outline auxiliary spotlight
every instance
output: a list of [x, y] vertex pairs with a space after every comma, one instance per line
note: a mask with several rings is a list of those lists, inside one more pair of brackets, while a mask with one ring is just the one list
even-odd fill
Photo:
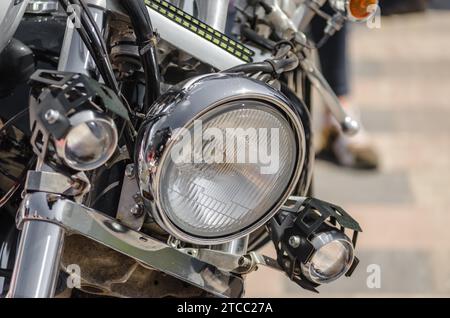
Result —
[[32, 135], [31, 142], [36, 153], [45, 158], [49, 151], [61, 160], [63, 164], [75, 170], [86, 171], [95, 169], [103, 165], [111, 158], [118, 144], [118, 134], [115, 122], [111, 116], [119, 117], [128, 121], [127, 111], [119, 99], [111, 90], [86, 76], [80, 74], [63, 72], [38, 70], [31, 78], [31, 83], [33, 88], [30, 106], [30, 116]]
[[[275, 218], [273, 218], [269, 226], [271, 236], [277, 251], [277, 260], [279, 264], [292, 280], [304, 288], [311, 290], [320, 285], [334, 281], [344, 275], [350, 276], [359, 262], [354, 253], [358, 232], [362, 231], [358, 223], [340, 207], [317, 199], [292, 197], [293, 204], [284, 206]], [[351, 240], [346, 234], [346, 230], [353, 232]]]

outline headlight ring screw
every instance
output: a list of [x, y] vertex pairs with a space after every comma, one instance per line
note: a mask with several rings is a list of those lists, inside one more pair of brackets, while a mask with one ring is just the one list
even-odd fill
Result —
[[142, 205], [138, 204], [134, 204], [130, 211], [130, 212], [134, 217], [138, 218], [142, 216], [143, 214], [144, 209], [143, 209]]

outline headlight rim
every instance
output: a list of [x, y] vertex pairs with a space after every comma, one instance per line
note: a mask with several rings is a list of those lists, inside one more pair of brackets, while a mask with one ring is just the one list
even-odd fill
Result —
[[[139, 169], [145, 176], [140, 176], [140, 186], [146, 205], [149, 205], [156, 222], [170, 234], [183, 241], [200, 245], [211, 245], [222, 244], [247, 235], [261, 226], [271, 218], [278, 211], [280, 206], [285, 202], [295, 187], [302, 173], [302, 168], [306, 160], [306, 138], [304, 128], [296, 109], [283, 94], [279, 93], [275, 94], [263, 83], [247, 78], [240, 78], [255, 83], [259, 86], [264, 86], [264, 90], [260, 89], [251, 93], [248, 91], [240, 92], [239, 84], [231, 82], [236, 88], [227, 86], [227, 91], [231, 92], [228, 97], [223, 97], [219, 100], [204, 106], [191, 117], [184, 122], [183, 126], [175, 128], [184, 128], [213, 109], [231, 102], [243, 100], [259, 101], [274, 106], [289, 123], [293, 131], [298, 146], [297, 157], [297, 162], [294, 172], [289, 183], [282, 196], [263, 217], [251, 225], [239, 230], [235, 233], [223, 236], [209, 237], [194, 236], [175, 225], [166, 214], [161, 204], [161, 194], [159, 190], [159, 184], [161, 180], [162, 167], [164, 162], [170, 154], [170, 150], [179, 135], [177, 134], [171, 136], [163, 146], [162, 155], [155, 160], [153, 167], [157, 171], [152, 173], [143, 172], [141, 165], [148, 165], [140, 159], [145, 157], [145, 140], [139, 144], [136, 158]], [[212, 75], [202, 76], [194, 80], [189, 81], [182, 90], [184, 93], [188, 91], [190, 86], [195, 84], [203, 79], [207, 79], [212, 76], [215, 78], [234, 78], [234, 75], [222, 74], [210, 74]], [[143, 191], [143, 187], [148, 190], [150, 191]], [[148, 135], [145, 131], [144, 135]]]

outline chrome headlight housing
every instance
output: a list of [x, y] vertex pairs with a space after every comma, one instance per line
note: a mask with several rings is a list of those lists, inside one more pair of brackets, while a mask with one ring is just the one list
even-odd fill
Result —
[[[296, 109], [285, 96], [262, 83], [239, 75], [221, 74], [210, 74], [193, 79], [173, 89], [160, 98], [139, 133], [136, 161], [141, 193], [156, 222], [170, 234], [183, 241], [202, 245], [219, 244], [246, 235], [261, 226], [272, 217], [291, 192], [299, 179], [305, 159], [305, 131]], [[260, 156], [270, 154], [276, 163]]]

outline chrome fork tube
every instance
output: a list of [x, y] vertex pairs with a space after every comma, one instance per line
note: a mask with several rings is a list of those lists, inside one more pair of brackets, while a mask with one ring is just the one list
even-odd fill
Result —
[[[17, 227], [22, 230], [18, 249], [9, 291], [7, 295], [8, 298], [50, 298], [54, 296], [60, 268], [60, 261], [64, 240], [65, 231], [61, 226], [40, 220], [30, 220], [23, 222], [23, 225], [19, 224], [20, 218], [20, 212], [27, 203], [23, 200], [16, 218]], [[43, 164], [42, 160], [38, 160], [36, 167], [36, 171], [49, 171], [51, 168]], [[47, 215], [46, 211], [38, 211]]]
[[[12, 298], [50, 298], [54, 296], [60, 268], [60, 260], [62, 252], [65, 231], [61, 226], [41, 220], [28, 220], [23, 223], [22, 231], [9, 291], [7, 297]], [[90, 71], [95, 70], [95, 66], [92, 62], [91, 58], [79, 35], [76, 30], [67, 24], [58, 70], [63, 71], [82, 73], [89, 75]], [[91, 8], [94, 17], [100, 28], [103, 28], [104, 19], [104, 15], [102, 10], [95, 8]], [[52, 170], [40, 161], [39, 161], [36, 168], [37, 171]], [[39, 211], [39, 213], [47, 214], [46, 211]], [[25, 200], [22, 205], [26, 204]], [[46, 206], [41, 209], [48, 208]]]
[[[91, 77], [93, 71], [96, 69], [95, 64], [87, 48], [84, 44], [79, 34], [76, 29], [77, 25], [72, 24], [68, 19], [60, 57], [58, 67], [58, 71], [65, 71], [69, 72], [82, 73]], [[104, 10], [96, 7], [90, 7], [90, 11], [94, 19], [100, 30], [104, 30], [105, 17]]]
[[64, 229], [58, 225], [39, 221], [26, 221], [24, 223], [21, 236], [9, 292], [7, 297], [12, 298], [49, 298], [54, 296], [55, 290], [60, 268], [59, 267], [64, 238]]
[[221, 251], [229, 254], [238, 255], [243, 255], [247, 253], [248, 244], [249, 238], [248, 234], [247, 236], [242, 237], [226, 243], [214, 246], [213, 247], [212, 249]]

